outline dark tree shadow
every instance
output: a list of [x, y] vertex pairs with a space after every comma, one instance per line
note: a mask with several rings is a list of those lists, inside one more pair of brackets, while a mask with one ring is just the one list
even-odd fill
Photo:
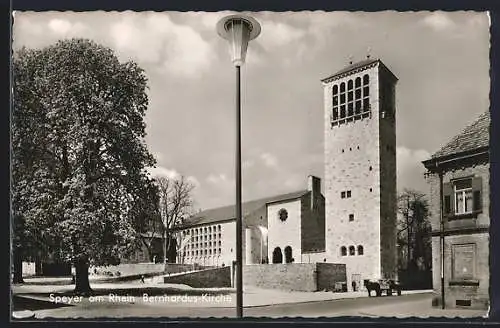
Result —
[[13, 295], [12, 299], [13, 311], [18, 311], [29, 310], [34, 311], [38, 310], [53, 309], [63, 307], [72, 306], [74, 305], [63, 303], [58, 303], [52, 302], [48, 300], [42, 300], [19, 296], [17, 295]]

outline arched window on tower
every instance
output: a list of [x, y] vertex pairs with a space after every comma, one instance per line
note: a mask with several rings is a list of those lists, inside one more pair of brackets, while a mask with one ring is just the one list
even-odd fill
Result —
[[355, 86], [356, 88], [361, 87], [361, 77], [357, 77], [355, 80]]
[[339, 119], [339, 100], [338, 89], [338, 85], [334, 85], [333, 87], [332, 94], [332, 120], [334, 120], [334, 121]]
[[369, 100], [369, 75], [367, 74], [366, 73], [363, 77], [363, 110], [364, 112], [369, 111], [370, 107]]
[[349, 246], [349, 255], [355, 255], [355, 247], [353, 246]]
[[347, 254], [347, 250], [345, 246], [342, 246], [341, 249], [341, 256], [346, 256]]
[[362, 245], [358, 245], [358, 255], [363, 255], [364, 253], [364, 249]]

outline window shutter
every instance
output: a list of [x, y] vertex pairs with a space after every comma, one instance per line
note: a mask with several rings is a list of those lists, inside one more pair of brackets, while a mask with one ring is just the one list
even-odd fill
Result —
[[480, 177], [474, 177], [472, 180], [473, 201], [473, 208], [474, 212], [478, 213], [482, 211], [482, 178]]
[[453, 187], [452, 183], [443, 183], [443, 203], [444, 217], [448, 217], [453, 215], [454, 211], [454, 202]]

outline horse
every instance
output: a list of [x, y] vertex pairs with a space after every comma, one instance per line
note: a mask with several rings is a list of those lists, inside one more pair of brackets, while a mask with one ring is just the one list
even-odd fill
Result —
[[371, 282], [370, 280], [366, 279], [364, 281], [364, 285], [368, 292], [370, 298], [371, 296], [371, 292], [372, 290], [376, 292], [376, 296], [380, 296], [381, 294], [380, 284], [377, 282]]

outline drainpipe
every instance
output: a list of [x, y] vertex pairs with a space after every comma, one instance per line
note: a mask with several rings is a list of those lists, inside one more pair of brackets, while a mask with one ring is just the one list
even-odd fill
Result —
[[444, 224], [444, 213], [443, 190], [443, 170], [439, 169], [438, 173], [439, 177], [440, 197], [440, 242], [441, 246], [440, 248], [441, 254], [440, 258], [441, 266], [441, 289], [442, 309], [445, 309], [445, 290], [444, 273], [445, 257], [445, 253], [444, 249], [445, 247]]

